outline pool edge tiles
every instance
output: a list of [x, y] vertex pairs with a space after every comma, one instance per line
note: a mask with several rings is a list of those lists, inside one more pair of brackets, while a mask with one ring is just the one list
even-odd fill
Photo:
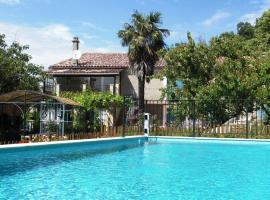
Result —
[[270, 139], [253, 139], [235, 138], [223, 138], [197, 137], [190, 137], [172, 136], [148, 136], [149, 142], [175, 141], [173, 142], [193, 142], [218, 143], [222, 143], [241, 144], [270, 144]]
[[[19, 144], [14, 144], [0, 145], [0, 152], [1, 150], [10, 149], [15, 149], [31, 147], [43, 147], [56, 145], [73, 144], [80, 144], [87, 143], [91, 144], [98, 143], [113, 141], [117, 142], [118, 141], [128, 141], [134, 139], [134, 140], [138, 139], [138, 143], [148, 141], [148, 138], [150, 143], [153, 138], [155, 141], [162, 140], [168, 140], [183, 141], [181, 142], [188, 141], [192, 141], [197, 142], [195, 141], [216, 142], [238, 142], [259, 143], [266, 143], [270, 144], [270, 139], [255, 139], [233, 138], [221, 138], [199, 137], [192, 137], [170, 136], [150, 136], [138, 135], [136, 136], [117, 137], [105, 138], [88, 139], [72, 140], [57, 141], [49, 142], [25, 143]], [[142, 139], [143, 141], [139, 140]]]
[[138, 142], [142, 142], [141, 141], [140, 139], [144, 139], [142, 140], [147, 141], [147, 137], [146, 137], [142, 135], [138, 135], [136, 136], [117, 137], [105, 138], [88, 139], [72, 140], [57, 141], [49, 142], [44, 142], [30, 143], [14, 144], [0, 145], [0, 152], [1, 150], [10, 149], [14, 149], [32, 147], [51, 146], [56, 145], [73, 144], [88, 143], [90, 144], [106, 142], [111, 141], [116, 141], [114, 142], [121, 141], [128, 141], [134, 139], [138, 139]]

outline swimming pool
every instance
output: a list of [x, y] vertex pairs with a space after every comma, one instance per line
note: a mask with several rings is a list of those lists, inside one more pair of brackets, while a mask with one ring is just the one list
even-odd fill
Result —
[[237, 199], [270, 199], [270, 142], [256, 142], [209, 140], [181, 139], [153, 138], [135, 137], [136, 138], [109, 140], [98, 142], [81, 142], [73, 144], [67, 144], [20, 148], [0, 149], [0, 199], [131, 199]]

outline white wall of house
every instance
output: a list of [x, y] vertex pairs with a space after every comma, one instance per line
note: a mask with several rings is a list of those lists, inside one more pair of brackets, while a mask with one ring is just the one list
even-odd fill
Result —
[[[128, 73], [128, 70], [126, 70], [122, 72], [121, 89], [121, 94], [127, 96], [131, 95], [134, 96], [138, 96], [138, 80], [136, 76], [137, 75], [132, 75]], [[166, 87], [166, 80], [155, 79], [151, 79], [150, 82], [145, 84], [145, 100], [158, 100], [160, 99], [162, 94], [161, 89], [165, 87]]]
[[146, 83], [145, 88], [145, 99], [148, 100], [159, 100], [161, 97], [162, 93], [161, 89], [163, 88], [163, 81], [159, 79], [150, 79], [152, 80], [148, 83]]

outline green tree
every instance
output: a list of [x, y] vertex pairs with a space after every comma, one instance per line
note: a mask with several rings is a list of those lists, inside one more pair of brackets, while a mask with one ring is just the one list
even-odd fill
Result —
[[266, 123], [270, 123], [270, 87], [270, 75], [269, 77], [270, 71], [270, 58], [269, 60], [270, 52], [270, 8], [263, 13], [261, 17], [260, 17], [256, 20], [254, 37], [251, 39], [246, 41], [246, 46], [251, 49], [251, 51], [255, 53], [256, 55], [254, 61], [256, 67], [258, 71], [259, 77], [256, 81], [258, 86], [256, 89], [256, 93], [257, 97], [259, 100], [261, 108], [263, 109], [267, 117], [266, 118]]
[[[181, 43], [174, 47], [170, 49], [165, 57], [166, 65], [164, 72], [164, 76], [166, 76], [168, 80], [168, 87], [164, 90], [165, 94], [169, 100], [178, 100], [177, 103], [170, 107], [170, 112], [169, 116], [171, 116], [173, 125], [178, 126], [187, 118], [194, 120], [200, 116], [201, 114], [197, 108], [199, 107], [197, 100], [201, 90], [209, 85], [213, 79], [215, 74], [216, 62], [216, 58], [214, 53], [210, 49], [209, 43], [201, 42], [196, 43], [193, 39], [190, 33], [188, 33], [187, 36], [188, 41], [185, 43]], [[182, 87], [175, 87], [178, 80], [182, 81], [183, 85]]]
[[[195, 42], [192, 38], [190, 33], [187, 34], [188, 42], [186, 43], [179, 44], [175, 47], [170, 49], [165, 58], [166, 64], [165, 73], [164, 75], [168, 78], [169, 86], [167, 92], [172, 91], [170, 87], [174, 87], [177, 80], [181, 80], [183, 84], [183, 88], [178, 88], [174, 90], [175, 94], [172, 96], [177, 99], [195, 99], [200, 89], [201, 88], [209, 84], [213, 78], [215, 67], [215, 58], [213, 53], [208, 49], [210, 48], [208, 44], [204, 42], [195, 43]], [[171, 99], [171, 94], [168, 94], [167, 98]]]
[[255, 28], [248, 22], [241, 22], [237, 24], [237, 31], [238, 35], [239, 35], [243, 37], [246, 39], [250, 39], [254, 37]]
[[266, 11], [262, 14], [262, 16], [256, 20], [256, 24], [255, 27], [257, 32], [270, 33], [270, 23], [269, 25], [270, 19], [270, 9]]
[[[173, 115], [180, 120], [180, 123], [188, 117], [190, 118], [190, 112], [192, 108], [190, 103], [192, 99], [195, 99], [195, 117], [203, 122], [209, 122], [203, 125], [210, 128], [225, 123], [230, 119], [238, 116], [246, 112], [252, 112], [261, 108], [267, 116], [265, 122], [270, 123], [270, 54], [270, 10], [266, 10], [253, 27], [250, 23], [242, 22], [237, 25], [237, 34], [233, 32], [225, 32], [216, 37], [212, 37], [208, 43], [198, 42], [196, 44], [188, 33], [188, 42], [179, 44], [169, 50], [165, 57], [166, 61], [165, 75], [168, 79], [169, 83], [169, 87], [163, 93], [171, 100], [173, 92], [173, 99], [181, 100], [172, 110]], [[183, 81], [183, 87], [179, 88], [174, 87], [177, 80]], [[182, 100], [187, 98], [189, 101]]]
[[259, 78], [255, 81], [258, 82], [258, 86], [256, 89], [256, 94], [258, 101], [257, 101], [259, 106], [261, 107], [264, 112], [266, 116], [265, 121], [265, 123], [270, 124], [270, 78], [270, 51], [266, 52], [264, 52], [260, 57], [259, 55], [255, 61], [255, 65], [257, 66], [258, 70], [258, 74]]
[[161, 13], [157, 12], [152, 12], [146, 16], [136, 11], [132, 16], [132, 20], [130, 24], [128, 23], [125, 24], [123, 30], [120, 30], [118, 33], [119, 38], [121, 38], [122, 44], [124, 46], [128, 46], [128, 55], [132, 71], [135, 72], [138, 78], [139, 106], [140, 112], [144, 112], [144, 96], [145, 80], [153, 74], [155, 65], [159, 61], [158, 51], [162, 50], [165, 46], [164, 37], [170, 34], [167, 29], [163, 29], [158, 26], [161, 24]]
[[24, 52], [30, 47], [26, 46], [21, 46], [19, 43], [15, 42], [8, 46], [5, 41], [5, 36], [0, 34], [0, 94], [3, 93], [10, 92], [10, 91], [23, 89], [24, 90], [38, 90], [40, 81], [44, 80], [45, 74], [42, 67], [34, 64], [30, 62], [31, 56]]
[[251, 51], [256, 52], [259, 54], [265, 53], [269, 51], [270, 45], [270, 9], [266, 11], [265, 11], [262, 16], [257, 19], [255, 24], [254, 27], [254, 34], [252, 38], [248, 38], [245, 42], [245, 44]]
[[[246, 39], [231, 32], [226, 32], [217, 37], [213, 37], [209, 43], [202, 43], [204, 42], [195, 43], [188, 33], [188, 42], [180, 44], [176, 47], [171, 49], [165, 57], [167, 65], [165, 71], [165, 75], [172, 84], [177, 80], [182, 80], [183, 84], [183, 88], [178, 88], [174, 90], [176, 99], [180, 100], [180, 102], [174, 111], [174, 115], [179, 116], [183, 121], [187, 117], [193, 118], [193, 116], [198, 119], [203, 119], [209, 123], [204, 126], [212, 126], [222, 124], [230, 119], [239, 115], [246, 111], [251, 112], [254, 104], [257, 98], [257, 88], [261, 86], [260, 77], [260, 70], [256, 63], [257, 52], [254, 52], [245, 45]], [[190, 104], [194, 99], [196, 108], [192, 116], [191, 114], [192, 104]], [[167, 92], [167, 97], [171, 94]], [[169, 92], [172, 89], [168, 88]], [[186, 99], [189, 101], [184, 101]]]
[[252, 112], [257, 98], [257, 89], [260, 85], [259, 78], [259, 70], [255, 63], [257, 54], [245, 45], [247, 40], [243, 37], [233, 33], [230, 34], [226, 33], [217, 37], [213, 37], [210, 42], [210, 51], [212, 51], [216, 60], [215, 74], [210, 84], [200, 90], [198, 98], [201, 102], [199, 109], [204, 116], [209, 116], [212, 122], [218, 125], [222, 124], [232, 118], [240, 115], [244, 112]]

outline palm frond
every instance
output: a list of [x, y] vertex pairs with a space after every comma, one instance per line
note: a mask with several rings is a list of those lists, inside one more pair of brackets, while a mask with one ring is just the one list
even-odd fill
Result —
[[123, 46], [128, 46], [128, 55], [130, 64], [132, 71], [136, 72], [137, 76], [140, 80], [153, 75], [156, 62], [160, 61], [159, 60], [158, 52], [162, 49], [166, 47], [164, 40], [170, 33], [168, 29], [158, 28], [161, 24], [161, 12], [152, 12], [148, 15], [145, 16], [137, 11], [135, 11], [132, 16], [131, 24], [125, 23], [123, 30], [118, 31], [118, 36], [121, 40]]

